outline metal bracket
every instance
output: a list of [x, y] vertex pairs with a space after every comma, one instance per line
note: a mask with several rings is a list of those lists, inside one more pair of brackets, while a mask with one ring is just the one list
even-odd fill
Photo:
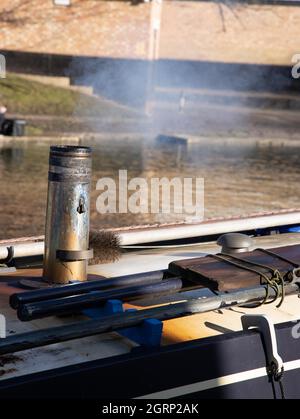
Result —
[[56, 251], [56, 255], [57, 259], [58, 259], [65, 262], [79, 261], [91, 259], [93, 258], [93, 249], [90, 249], [86, 250], [77, 250], [79, 251], [71, 250], [58, 250]]
[[265, 347], [267, 361], [268, 365], [267, 364], [268, 373], [270, 373], [270, 368], [276, 375], [281, 376], [283, 369], [283, 361], [278, 352], [276, 334], [273, 322], [268, 316], [264, 315], [247, 314], [242, 316], [241, 319], [243, 330], [247, 330], [250, 328], [257, 328], [261, 332], [263, 339]]
[[287, 273], [287, 277], [290, 282], [291, 283], [295, 283], [300, 282], [300, 268], [298, 267], [293, 269]]
[[[129, 339], [138, 344], [143, 348], [150, 348], [159, 347], [161, 342], [162, 333], [163, 327], [163, 322], [159, 320], [155, 319], [146, 319], [140, 324], [142, 325], [119, 329], [117, 333]], [[128, 312], [136, 311], [136, 309], [130, 309], [124, 310], [122, 301], [118, 300], [108, 300], [104, 305], [96, 308], [85, 309], [81, 312], [85, 315], [91, 318], [99, 318], [104, 317], [110, 315]]]
[[16, 271], [16, 268], [12, 266], [13, 267], [9, 266], [9, 262], [10, 264], [14, 258], [14, 247], [12, 246], [8, 246], [10, 247], [7, 247], [8, 256], [3, 260], [0, 260], [0, 275]]
[[8, 265], [14, 258], [14, 246], [10, 246], [6, 248], [8, 249], [7, 250], [8, 254], [6, 258], [0, 261], [1, 265], [2, 264]]

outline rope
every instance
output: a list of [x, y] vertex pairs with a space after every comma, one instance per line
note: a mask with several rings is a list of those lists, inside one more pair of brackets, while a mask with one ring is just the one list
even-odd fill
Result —
[[[216, 259], [245, 270], [256, 273], [260, 276], [261, 281], [263, 277], [267, 284], [266, 295], [263, 301], [259, 305], [272, 303], [277, 299], [280, 293], [279, 284], [281, 287], [281, 299], [279, 303], [276, 307], [280, 307], [284, 300], [285, 295], [284, 280], [283, 276], [278, 269], [269, 266], [254, 262], [229, 254], [223, 253], [224, 254], [208, 255]], [[278, 373], [276, 365], [272, 363], [268, 369], [268, 374], [273, 384], [274, 399], [277, 399], [274, 385], [274, 381], [278, 383], [280, 391], [281, 399], [285, 399], [285, 393], [282, 380], [284, 371], [284, 366]], [[258, 248], [254, 250], [260, 251], [287, 263], [295, 268], [299, 268], [299, 264], [293, 261], [266, 249]], [[275, 297], [271, 302], [266, 302], [269, 297], [269, 290], [270, 286], [275, 292]], [[271, 272], [272, 276], [270, 279], [266, 273], [260, 271], [249, 266], [255, 266]], [[245, 264], [251, 265], [246, 267]]]
[[[254, 273], [260, 276], [261, 283], [262, 281], [262, 277], [265, 281], [267, 286], [266, 291], [266, 295], [263, 301], [258, 306], [265, 304], [270, 304], [277, 300], [280, 294], [279, 284], [281, 287], [281, 298], [279, 303], [276, 307], [280, 307], [284, 300], [285, 294], [284, 284], [284, 280], [282, 275], [278, 270], [266, 265], [263, 265], [259, 263], [250, 261], [230, 254], [223, 253], [221, 254], [215, 254], [217, 255], [210, 254], [209, 256], [216, 259], [237, 267]], [[271, 273], [272, 277], [270, 278], [264, 273], [256, 269], [243, 265], [247, 264], [251, 266], [255, 266], [267, 270]], [[275, 294], [275, 298], [268, 302], [266, 301], [269, 299], [270, 287], [274, 290]], [[236, 262], [241, 262], [245, 264], [242, 264]]]
[[[268, 369], [268, 374], [271, 380], [273, 380], [279, 384], [280, 391], [281, 395], [281, 399], [285, 399], [285, 393], [283, 384], [282, 380], [284, 371], [284, 366], [278, 374], [276, 366], [273, 362]], [[274, 393], [274, 397], [276, 400], [276, 393]]]
[[283, 386], [282, 380], [280, 380], [279, 383], [280, 390], [281, 392], [281, 398], [284, 399], [285, 399], [284, 387]]

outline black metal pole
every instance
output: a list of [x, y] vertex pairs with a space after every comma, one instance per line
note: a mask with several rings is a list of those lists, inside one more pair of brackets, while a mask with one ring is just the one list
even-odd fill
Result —
[[57, 299], [53, 299], [21, 305], [19, 306], [17, 314], [19, 319], [23, 321], [27, 321], [56, 315], [69, 314], [74, 313], [86, 308], [96, 307], [99, 306], [109, 299], [122, 299], [122, 301], [128, 301], [146, 296], [163, 295], [176, 292], [182, 288], [182, 280], [178, 278], [167, 279], [155, 284], [146, 285], [140, 285], [131, 287], [105, 291], [96, 291], [82, 295], [73, 296]]
[[[161, 320], [166, 320], [198, 313], [208, 312], [218, 309], [226, 308], [252, 302], [258, 302], [263, 300], [266, 295], [266, 291], [265, 287], [261, 286], [256, 288], [229, 293], [220, 294], [219, 296], [202, 299], [194, 299], [187, 301], [152, 308], [133, 312], [127, 312], [94, 320], [82, 321], [68, 325], [50, 328], [37, 331], [14, 335], [0, 340], [0, 355], [11, 353], [33, 348], [66, 341], [118, 330], [124, 328], [140, 325], [145, 319], [153, 318]], [[298, 284], [293, 284], [285, 286], [285, 291], [286, 295], [299, 293], [299, 288]], [[270, 292], [270, 298], [274, 298], [275, 294], [273, 288]]]
[[160, 270], [158, 271], [154, 271], [123, 276], [112, 278], [98, 280], [94, 280], [77, 284], [72, 284], [50, 288], [13, 294], [10, 298], [10, 304], [12, 308], [17, 309], [19, 305], [24, 304], [52, 299], [61, 298], [73, 295], [77, 295], [87, 293], [91, 291], [103, 290], [105, 289], [123, 287], [133, 285], [144, 285], [156, 283], [162, 280], [165, 271]]

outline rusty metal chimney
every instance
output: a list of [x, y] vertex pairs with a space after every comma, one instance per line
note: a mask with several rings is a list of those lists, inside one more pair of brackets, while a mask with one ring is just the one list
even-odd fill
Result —
[[75, 280], [82, 281], [87, 280], [87, 260], [93, 257], [93, 252], [89, 248], [89, 223], [91, 168], [91, 149], [87, 147], [62, 145], [64, 146], [50, 146], [48, 188], [45, 240], [44, 268], [43, 275], [45, 280], [51, 283], [65, 284]]

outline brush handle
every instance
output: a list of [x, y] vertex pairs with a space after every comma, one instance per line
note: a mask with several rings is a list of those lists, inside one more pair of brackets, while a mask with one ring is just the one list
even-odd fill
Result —
[[[265, 287], [261, 286], [252, 289], [240, 290], [230, 293], [224, 293], [214, 297], [195, 299], [140, 310], [107, 316], [100, 319], [81, 321], [71, 324], [12, 335], [4, 339], [0, 339], [0, 355], [6, 354], [48, 345], [100, 334], [117, 331], [121, 329], [141, 325], [145, 319], [157, 319], [163, 321], [197, 313], [202, 313], [236, 306], [250, 302], [260, 302], [266, 297], [266, 291]], [[299, 294], [299, 286], [296, 284], [285, 285], [285, 295]], [[277, 295], [272, 288], [269, 295], [271, 299]]]
[[103, 305], [107, 300], [118, 299], [124, 301], [128, 301], [151, 295], [152, 296], [163, 295], [176, 292], [182, 288], [182, 280], [178, 278], [172, 278], [156, 284], [135, 286], [127, 288], [121, 288], [113, 290], [103, 291], [97, 291], [82, 295], [72, 296], [68, 298], [53, 299], [39, 302], [21, 305], [18, 309], [18, 318], [22, 321], [27, 321], [58, 315], [62, 315], [75, 313], [87, 308], [94, 308]]
[[133, 285], [143, 285], [156, 283], [162, 281], [165, 271], [160, 270], [158, 271], [154, 271], [105, 279], [89, 281], [78, 284], [72, 284], [50, 288], [13, 294], [10, 298], [10, 306], [16, 310], [19, 306], [19, 305], [24, 304], [52, 299], [67, 297], [72, 295], [83, 294], [93, 291], [102, 290], [112, 288], [123, 287]]

